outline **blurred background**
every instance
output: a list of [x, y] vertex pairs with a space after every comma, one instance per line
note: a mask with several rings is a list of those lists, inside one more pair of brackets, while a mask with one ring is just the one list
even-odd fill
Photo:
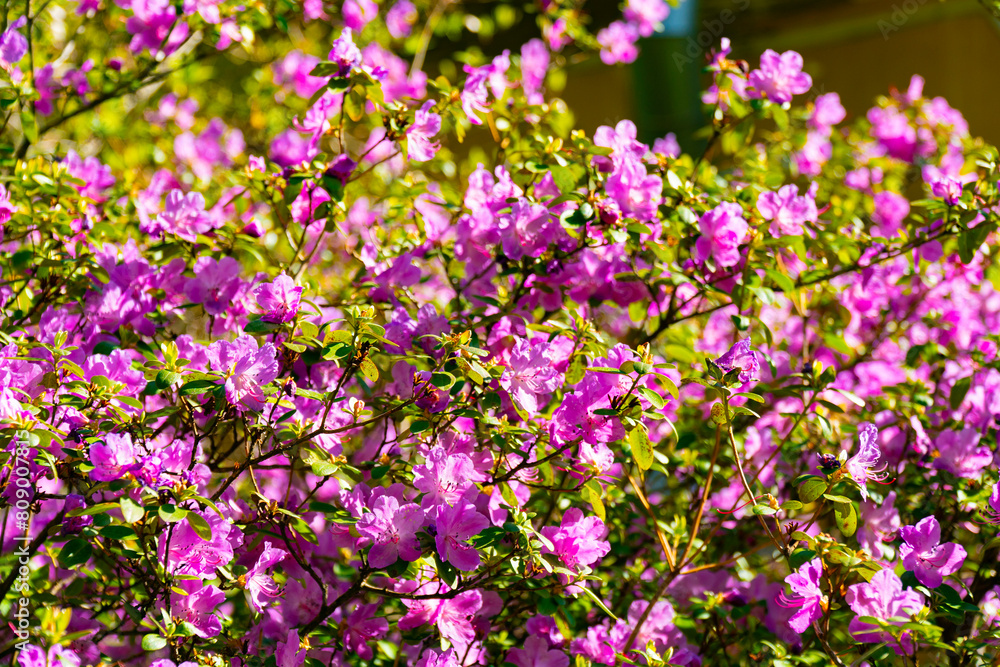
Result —
[[[684, 0], [672, 12], [660, 34], [640, 42], [640, 57], [631, 67], [605, 67], [596, 59], [571, 68], [562, 96], [576, 115], [577, 125], [590, 133], [598, 126], [626, 118], [635, 119], [645, 142], [674, 131], [685, 150], [698, 144], [691, 134], [706, 123], [699, 98], [709, 79], [703, 72], [706, 54], [717, 46], [724, 35], [732, 40], [732, 58], [747, 60], [752, 68], [758, 65], [760, 53], [769, 48], [780, 52], [791, 49], [801, 53], [814, 83], [810, 97], [827, 92], [838, 92], [850, 118], [865, 114], [878, 96], [887, 94], [892, 87], [905, 91], [913, 74], [925, 77], [925, 96], [942, 96], [965, 115], [972, 134], [1000, 144], [1000, 25], [988, 5], [974, 0]], [[605, 3], [610, 22], [618, 3], [602, 0], [587, 5], [599, 26]]]

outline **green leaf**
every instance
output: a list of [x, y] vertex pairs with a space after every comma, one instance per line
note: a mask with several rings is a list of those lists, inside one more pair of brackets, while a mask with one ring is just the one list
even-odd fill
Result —
[[590, 480], [585, 485], [582, 492], [583, 496], [592, 506], [596, 515], [603, 521], [606, 521], [606, 510], [602, 500], [602, 490], [599, 483], [595, 480]]
[[120, 501], [120, 506], [123, 517], [126, 522], [131, 524], [137, 522], [144, 516], [145, 512], [144, 508], [127, 496], [123, 496]]
[[958, 410], [965, 398], [971, 386], [972, 377], [970, 376], [957, 380], [951, 389], [949, 396], [949, 403], [952, 410]]
[[141, 644], [143, 649], [146, 651], [157, 651], [166, 647], [167, 641], [164, 637], [154, 634], [150, 634], [143, 636]]
[[27, 140], [31, 143], [36, 143], [38, 140], [38, 128], [33, 111], [29, 105], [25, 105], [22, 110], [20, 115], [22, 132]]
[[119, 507], [118, 503], [108, 502], [106, 503], [102, 503], [86, 508], [79, 508], [67, 512], [66, 516], [70, 517], [94, 515], [95, 514], [105, 513], [111, 510]]
[[806, 504], [813, 502], [825, 493], [828, 488], [828, 483], [825, 479], [817, 477], [810, 477], [801, 483], [798, 488], [798, 493], [800, 501]]
[[196, 380], [186, 383], [179, 388], [178, 393], [180, 396], [199, 395], [205, 393], [219, 385], [216, 381], [201, 379], [203, 380]]
[[179, 508], [171, 504], [166, 504], [158, 507], [158, 514], [161, 520], [167, 523], [175, 523], [184, 519], [188, 512], [185, 509]]
[[653, 446], [644, 427], [640, 426], [632, 430], [629, 436], [629, 443], [635, 460], [640, 469], [644, 471], [650, 469], [654, 461], [654, 451]]
[[838, 495], [823, 493], [822, 497], [834, 503], [843, 505], [844, 504], [850, 504], [851, 500], [846, 497]]
[[121, 525], [107, 525], [99, 531], [102, 536], [115, 540], [120, 540], [134, 538], [136, 535], [135, 531], [130, 527]]
[[167, 370], [160, 370], [157, 374], [155, 380], [156, 386], [161, 389], [165, 389], [180, 381], [182, 377], [181, 374]]
[[92, 553], [92, 546], [86, 540], [79, 538], [74, 538], [66, 543], [60, 551], [57, 559], [60, 565], [68, 569], [88, 561]]
[[253, 320], [255, 321], [248, 322], [244, 328], [244, 332], [250, 334], [270, 333], [279, 329], [281, 325], [261, 320]]
[[370, 359], [366, 358], [359, 363], [360, 369], [367, 378], [372, 382], [376, 382], [379, 377], [379, 371], [375, 364]]
[[206, 541], [211, 541], [212, 537], [212, 529], [206, 520], [201, 516], [194, 512], [188, 512], [186, 519], [197, 535]]
[[835, 504], [835, 520], [838, 527], [845, 537], [850, 537], [856, 532], [858, 519], [856, 511], [853, 504]]

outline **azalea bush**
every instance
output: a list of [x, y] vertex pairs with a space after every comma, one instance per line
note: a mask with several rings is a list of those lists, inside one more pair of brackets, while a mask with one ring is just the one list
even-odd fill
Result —
[[[704, 62], [706, 128], [685, 154], [672, 134], [649, 142], [632, 122], [581, 129], [559, 94], [578, 61], [627, 65], [671, 11], [664, 0], [628, 0], [610, 24], [597, 23], [580, 0], [509, 4], [424, 1], [29, 0], [7, 4], [0, 45], [0, 224], [0, 347], [1, 661], [26, 667], [111, 665], [281, 667], [309, 665], [584, 667], [591, 665], [995, 665], [1000, 634], [1000, 500], [996, 448], [1000, 401], [997, 149], [972, 136], [961, 114], [914, 77], [905, 91], [889, 90], [861, 117], [848, 117], [835, 92], [816, 96], [800, 55], [768, 50], [743, 62], [723, 39]], [[524, 46], [502, 51], [492, 44], [526, 34]]]

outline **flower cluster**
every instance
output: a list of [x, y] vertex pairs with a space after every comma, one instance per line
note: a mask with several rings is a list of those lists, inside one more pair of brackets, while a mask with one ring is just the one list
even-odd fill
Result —
[[[51, 0], [10, 15], [0, 36], [0, 74], [8, 151], [0, 151], [0, 495], [5, 506], [0, 549], [4, 569], [0, 655], [21, 667], [369, 665], [403, 667], [775, 664], [993, 664], [1000, 635], [995, 534], [1000, 512], [995, 450], [1000, 430], [999, 166], [989, 148], [943, 98], [925, 96], [920, 77], [850, 119], [836, 92], [803, 101], [813, 82], [799, 53], [764, 51], [756, 68], [734, 58], [728, 39], [708, 56], [708, 146], [699, 157], [681, 151], [688, 137], [655, 137], [631, 120], [578, 129], [559, 91], [571, 61], [631, 62], [671, 12], [665, 0], [627, 0], [601, 24], [581, 0], [546, 0], [535, 4], [352, 0], [255, 5], [204, 0]], [[540, 37], [500, 50], [517, 19], [536, 21]]]

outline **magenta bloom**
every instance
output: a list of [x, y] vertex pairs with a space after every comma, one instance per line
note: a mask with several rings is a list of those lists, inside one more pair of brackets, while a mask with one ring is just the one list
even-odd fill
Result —
[[804, 633], [813, 622], [818, 620], [822, 617], [825, 598], [821, 588], [822, 562], [820, 558], [816, 558], [800, 566], [798, 571], [788, 575], [785, 580], [793, 592], [793, 596], [786, 596], [783, 591], [775, 601], [782, 606], [800, 608], [788, 620], [789, 625], [795, 632], [800, 634]]
[[398, 0], [386, 14], [386, 25], [390, 33], [394, 38], [399, 39], [407, 37], [411, 33], [412, 27], [418, 18], [417, 10], [410, 0]]
[[553, 391], [559, 386], [560, 375], [552, 366], [547, 356], [548, 344], [532, 345], [528, 340], [518, 339], [510, 355], [508, 365], [499, 381], [500, 386], [508, 392], [513, 400], [531, 415], [537, 413], [539, 405], [538, 397], [546, 395]]
[[104, 438], [104, 443], [97, 442], [90, 445], [89, 451], [90, 459], [95, 467], [90, 474], [95, 481], [112, 481], [121, 478], [136, 462], [135, 449], [130, 435], [109, 433]]
[[339, 68], [337, 76], [342, 77], [348, 77], [353, 70], [361, 67], [362, 63], [362, 55], [360, 50], [353, 41], [352, 32], [351, 28], [345, 27], [342, 31], [341, 35], [334, 42], [331, 50], [328, 55], [328, 60], [337, 64]]
[[373, 652], [369, 642], [385, 636], [389, 627], [388, 622], [385, 618], [373, 616], [380, 606], [377, 602], [368, 604], [358, 604], [354, 610], [348, 615], [344, 622], [344, 638], [347, 648], [358, 655], [362, 660], [372, 660]]
[[859, 427], [858, 432], [859, 448], [857, 453], [846, 461], [844, 466], [850, 478], [859, 485], [863, 499], [867, 500], [868, 496], [866, 484], [868, 480], [881, 481], [889, 475], [885, 470], [888, 464], [884, 463], [879, 469], [875, 467], [882, 456], [877, 443], [878, 429], [872, 423], [865, 423]]
[[900, 525], [899, 513], [895, 508], [896, 492], [894, 491], [888, 494], [881, 506], [869, 501], [862, 501], [860, 505], [860, 519], [857, 534], [858, 543], [868, 551], [874, 558], [879, 559], [883, 557], [883, 543], [894, 540]]
[[166, 540], [160, 541], [159, 556], [169, 572], [197, 576], [204, 579], [214, 577], [216, 568], [228, 564], [235, 556], [229, 537], [231, 532], [240, 533], [233, 525], [210, 509], [204, 513], [199, 513], [208, 524], [211, 530], [210, 540], [206, 540], [199, 536], [186, 519], [178, 523], [169, 544], [169, 553], [166, 548]]
[[[901, 580], [889, 569], [883, 569], [875, 574], [870, 582], [862, 582], [849, 587], [845, 599], [855, 614], [886, 620], [896, 625], [902, 625], [911, 617], [923, 608], [926, 599], [919, 592], [908, 589], [904, 592]], [[877, 627], [854, 618], [849, 625], [849, 630], [857, 641], [868, 643], [887, 642], [897, 654], [912, 653], [913, 643], [909, 631], [904, 631], [901, 636], [901, 642], [897, 642], [889, 632], [882, 632]]]
[[882, 191], [874, 195], [874, 212], [871, 219], [878, 227], [879, 233], [886, 238], [891, 238], [896, 236], [901, 228], [901, 224], [910, 212], [910, 204], [907, 198], [890, 191]]
[[185, 195], [182, 190], [174, 189], [167, 195], [164, 209], [148, 232], [153, 235], [165, 232], [172, 233], [185, 240], [192, 242], [197, 241], [197, 235], [206, 233], [214, 228], [213, 222], [205, 210], [205, 199], [199, 192], [193, 192]]
[[192, 303], [200, 303], [208, 315], [215, 316], [225, 315], [244, 286], [240, 276], [241, 267], [238, 261], [231, 257], [224, 257], [218, 260], [208, 257], [199, 257], [194, 266], [195, 276], [185, 283], [184, 292]]
[[479, 552], [466, 541], [490, 526], [488, 519], [477, 511], [475, 506], [467, 500], [463, 500], [453, 506], [442, 504], [437, 507], [436, 520], [436, 544], [439, 553], [443, 559], [462, 571], [473, 571], [480, 565], [481, 557]]
[[841, 103], [839, 96], [836, 92], [831, 92], [817, 97], [815, 101], [814, 111], [809, 120], [808, 124], [812, 129], [825, 132], [829, 132], [833, 126], [843, 121], [846, 116], [846, 112]]
[[620, 21], [615, 21], [597, 33], [597, 40], [601, 47], [600, 54], [601, 60], [608, 65], [619, 63], [629, 63], [634, 62], [638, 55], [638, 50], [636, 43], [640, 35], [638, 29], [631, 24]]
[[407, 138], [407, 155], [409, 159], [419, 161], [427, 161], [432, 159], [440, 148], [440, 143], [431, 141], [433, 137], [440, 131], [442, 120], [440, 115], [431, 111], [436, 103], [432, 100], [428, 100], [416, 111], [414, 121], [406, 130]]
[[522, 88], [529, 103], [534, 104], [540, 104], [544, 102], [542, 91], [546, 73], [550, 64], [550, 54], [545, 42], [540, 39], [536, 38], [525, 43], [521, 49], [521, 60], [520, 64]]
[[803, 233], [803, 223], [816, 221], [818, 213], [814, 197], [818, 184], [814, 182], [806, 194], [799, 197], [798, 186], [791, 184], [781, 187], [778, 192], [763, 192], [758, 196], [757, 207], [764, 219], [771, 221], [769, 231], [774, 236], [783, 236], [787, 235], [798, 236]]
[[760, 364], [756, 352], [751, 349], [751, 339], [748, 337], [737, 342], [724, 354], [715, 360], [715, 365], [719, 367], [723, 372], [728, 373], [739, 368], [740, 373], [738, 378], [741, 383], [745, 383], [759, 380]]
[[532, 635], [525, 640], [522, 648], [513, 648], [507, 653], [506, 661], [520, 667], [569, 667], [569, 656], [563, 651], [549, 648], [549, 643], [545, 638], [539, 635]]
[[947, 471], [959, 477], [970, 479], [976, 479], [980, 477], [981, 471], [993, 463], [993, 454], [989, 446], [980, 445], [980, 435], [978, 429], [970, 426], [959, 431], [949, 430], [942, 431], [934, 441], [934, 445], [940, 454], [934, 461], [934, 468]]
[[245, 575], [245, 589], [249, 594], [251, 606], [258, 613], [262, 611], [268, 600], [278, 597], [280, 593], [279, 587], [265, 571], [288, 556], [288, 552], [281, 549], [272, 547], [271, 542], [265, 541], [263, 550], [254, 566], [249, 569]]
[[25, 36], [21, 34], [20, 29], [26, 25], [26, 18], [22, 16], [12, 23], [8, 27], [0, 36], [0, 67], [13, 74], [15, 65], [24, 57], [28, 49], [28, 42]]
[[[405, 631], [426, 624], [436, 624], [441, 636], [452, 642], [467, 645], [475, 640], [476, 634], [472, 622], [474, 615], [482, 608], [483, 598], [479, 590], [471, 590], [459, 594], [453, 598], [437, 599], [403, 600], [409, 611], [397, 622], [398, 629]], [[427, 591], [442, 593], [449, 589], [440, 583], [437, 591]]]
[[739, 245], [744, 242], [749, 227], [743, 216], [743, 210], [740, 205], [733, 202], [724, 202], [704, 213], [699, 220], [699, 228], [702, 235], [697, 240], [694, 253], [696, 261], [704, 262], [711, 257], [719, 268], [734, 267], [740, 260]]
[[637, 27], [639, 34], [643, 37], [650, 37], [654, 32], [662, 27], [662, 23], [668, 16], [671, 8], [665, 0], [628, 0], [623, 13], [624, 19]]
[[303, 286], [297, 286], [292, 278], [282, 273], [274, 279], [273, 283], [265, 283], [260, 285], [255, 292], [257, 304], [264, 312], [261, 317], [263, 321], [281, 324], [293, 321], [299, 309], [301, 295], [303, 291]]
[[610, 552], [610, 545], [607, 540], [608, 529], [599, 517], [593, 516], [585, 516], [579, 508], [570, 508], [563, 515], [560, 527], [546, 526], [542, 528], [542, 534], [553, 543], [553, 551], [543, 546], [543, 552], [556, 554], [567, 568], [578, 571], [581, 566], [591, 566]]
[[8, 222], [9, 222], [12, 216], [19, 209], [10, 200], [10, 194], [6, 187], [0, 184], [0, 227]]
[[301, 645], [297, 630], [293, 629], [287, 633], [285, 641], [278, 641], [275, 648], [276, 667], [301, 667], [305, 661], [307, 649], [301, 647]]
[[214, 613], [215, 608], [225, 601], [225, 593], [214, 585], [206, 585], [202, 582], [190, 580], [181, 580], [178, 586], [188, 594], [182, 595], [175, 592], [171, 594], [171, 608], [172, 616], [179, 621], [190, 623], [196, 635], [203, 638], [209, 638], [221, 634], [222, 626], [220, 620]]
[[276, 379], [280, 371], [274, 346], [269, 342], [259, 349], [256, 339], [248, 335], [242, 335], [233, 342], [217, 341], [210, 346], [207, 352], [212, 370], [223, 373], [227, 400], [241, 412], [248, 410], [258, 411], [263, 408], [266, 400], [263, 387]]
[[[662, 180], [656, 175], [648, 174], [645, 165], [637, 158], [627, 157], [616, 163], [614, 171], [607, 181], [605, 189], [608, 195], [616, 200], [622, 213], [626, 216], [641, 221], [654, 221], [657, 217], [657, 209], [662, 199]], [[643, 153], [648, 149], [643, 145], [639, 144]]]
[[109, 166], [104, 165], [98, 158], [92, 156], [84, 159], [71, 149], [63, 161], [67, 173], [74, 178], [83, 181], [83, 185], [74, 184], [75, 188], [79, 191], [81, 195], [96, 202], [104, 202], [107, 198], [105, 194], [106, 190], [114, 185], [116, 181]]
[[914, 526], [903, 526], [899, 532], [904, 544], [900, 546], [900, 554], [904, 567], [913, 572], [919, 582], [930, 588], [935, 588], [941, 585], [944, 577], [957, 572], [961, 567], [967, 555], [963, 547], [955, 543], [940, 543], [940, 525], [934, 516], [928, 516], [920, 521]]
[[408, 503], [401, 506], [395, 497], [384, 495], [376, 499], [370, 513], [365, 513], [356, 525], [358, 532], [373, 541], [368, 557], [369, 563], [373, 568], [381, 569], [393, 564], [400, 558], [409, 562], [417, 560], [422, 554], [416, 532], [424, 523], [424, 513], [416, 503]]
[[751, 72], [748, 77], [748, 93], [751, 97], [758, 98], [765, 96], [771, 101], [781, 104], [791, 101], [793, 96], [807, 92], [812, 84], [811, 77], [801, 71], [803, 63], [801, 55], [794, 51], [787, 51], [780, 55], [769, 48], [762, 54], [760, 68]]
[[447, 651], [442, 651], [429, 647], [424, 649], [419, 660], [416, 662], [415, 667], [461, 667], [454, 649], [449, 648]]
[[428, 453], [424, 464], [414, 466], [414, 487], [425, 494], [422, 503], [423, 509], [429, 509], [434, 505], [444, 504], [453, 505], [459, 502], [467, 490], [471, 488], [477, 476], [472, 459], [468, 455], [461, 453], [449, 453], [441, 445], [435, 445]]

